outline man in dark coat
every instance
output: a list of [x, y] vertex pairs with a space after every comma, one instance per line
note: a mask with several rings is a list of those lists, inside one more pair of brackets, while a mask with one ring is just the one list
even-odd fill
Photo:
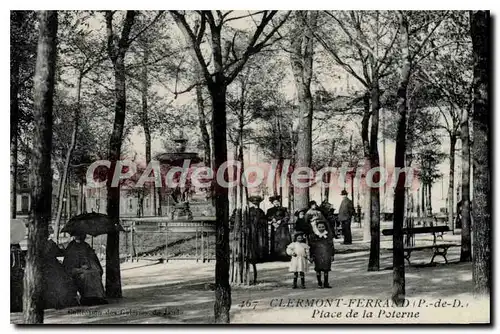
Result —
[[259, 196], [251, 196], [248, 198], [249, 204], [250, 239], [250, 245], [252, 260], [256, 263], [261, 263], [267, 260], [269, 253], [269, 236], [268, 225], [265, 213], [259, 206], [263, 199]]
[[291, 242], [291, 237], [288, 224], [289, 222], [289, 214], [286, 208], [282, 207], [280, 203], [281, 196], [269, 197], [270, 202], [273, 203], [273, 207], [267, 210], [267, 220], [269, 221], [271, 230], [270, 237], [270, 254], [273, 259], [278, 260], [283, 260], [288, 261], [289, 257], [286, 253], [286, 248]]
[[342, 190], [341, 194], [343, 197], [341, 204], [339, 208], [338, 220], [339, 220], [342, 226], [342, 231], [344, 238], [344, 244], [352, 244], [351, 223], [352, 218], [355, 213], [355, 210], [351, 200], [347, 196], [347, 191]]

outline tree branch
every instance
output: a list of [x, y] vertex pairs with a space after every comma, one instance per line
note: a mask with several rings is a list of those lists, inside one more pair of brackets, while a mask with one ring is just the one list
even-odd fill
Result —
[[227, 75], [226, 80], [227, 84], [231, 83], [241, 70], [245, 64], [251, 56], [257, 53], [265, 47], [268, 46], [267, 42], [271, 39], [282, 26], [288, 18], [291, 12], [289, 10], [284, 17], [270, 32], [261, 42], [257, 44], [257, 42], [261, 35], [264, 29], [269, 23], [277, 12], [278, 11], [271, 11], [268, 15], [264, 14], [262, 20], [258, 26], [242, 57], [239, 61], [235, 62], [236, 65], [232, 72]]
[[[184, 35], [186, 42], [190, 45], [193, 58], [198, 60], [199, 65], [199, 69], [201, 70], [206, 81], [209, 86], [213, 85], [212, 75], [209, 73], [207, 64], [202, 54], [200, 47], [199, 38], [195, 36], [192, 30], [186, 20], [185, 15], [180, 13], [176, 11], [171, 10], [170, 12], [174, 20], [177, 24], [179, 28]], [[202, 22], [203, 20], [203, 15], [202, 16]]]
[[420, 52], [423, 47], [436, 30], [444, 20], [444, 19], [448, 12], [446, 12], [441, 19], [435, 25], [431, 31], [424, 39], [417, 49], [410, 58], [410, 62], [411, 60], [412, 64], [415, 58]]
[[139, 37], [148, 29], [156, 23], [163, 14], [165, 12], [164, 10], [160, 10], [159, 12], [149, 25], [148, 25], [145, 27], [134, 36], [135, 37], [130, 38], [128, 43], [129, 45], [135, 40]]

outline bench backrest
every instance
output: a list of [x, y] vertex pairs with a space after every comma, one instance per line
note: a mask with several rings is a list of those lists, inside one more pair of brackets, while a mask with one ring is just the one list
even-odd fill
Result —
[[[450, 231], [449, 226], [435, 226], [431, 227], [430, 226], [426, 227], [403, 228], [403, 231], [402, 231], [404, 235], [413, 234], [434, 233], [446, 232]], [[383, 231], [382, 229], [382, 234], [387, 236], [389, 235], [393, 235], [395, 230], [391, 229], [384, 229]]]

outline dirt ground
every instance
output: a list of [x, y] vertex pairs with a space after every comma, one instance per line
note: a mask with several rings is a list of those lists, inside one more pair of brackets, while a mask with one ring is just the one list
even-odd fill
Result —
[[[315, 274], [312, 270], [306, 274], [306, 289], [292, 289], [292, 276], [288, 271], [288, 262], [275, 262], [258, 265], [258, 281], [256, 285], [232, 287], [231, 323], [238, 323], [399, 323], [464, 323], [489, 321], [489, 300], [475, 300], [472, 295], [472, 273], [470, 264], [457, 263], [459, 256], [459, 247], [451, 248], [449, 252], [449, 264], [444, 264], [440, 257], [437, 265], [428, 266], [433, 251], [423, 251], [412, 254], [412, 267], [406, 267], [406, 296], [408, 300], [406, 307], [396, 308], [389, 305], [392, 286], [392, 254], [383, 248], [389, 247], [388, 240], [382, 240], [381, 271], [367, 272], [368, 252], [366, 243], [357, 240], [350, 246], [336, 245], [337, 252], [330, 276], [331, 289], [320, 289], [316, 287]], [[170, 261], [166, 263], [141, 261], [122, 263], [123, 299], [111, 300], [109, 305], [90, 307], [80, 307], [61, 310], [45, 310], [45, 324], [136, 324], [181, 323], [188, 324], [213, 322], [214, 293], [211, 289], [214, 281], [215, 262], [204, 263], [193, 261]], [[21, 323], [21, 313], [11, 313], [11, 323]], [[459, 240], [457, 235], [445, 237], [450, 241]], [[419, 242], [427, 243], [427, 237]]]

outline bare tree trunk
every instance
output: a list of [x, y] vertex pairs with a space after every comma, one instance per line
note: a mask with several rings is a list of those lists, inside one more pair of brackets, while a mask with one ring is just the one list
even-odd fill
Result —
[[[324, 190], [324, 197], [327, 202], [329, 201], [329, 195], [331, 176], [331, 172], [327, 172], [329, 173], [326, 173], [326, 184], [327, 184]], [[331, 167], [333, 164], [334, 160], [335, 146], [336, 142], [335, 138], [333, 138], [331, 144], [330, 157], [328, 165], [328, 167]], [[354, 197], [352, 197], [353, 199], [354, 202]]]
[[[288, 192], [288, 207], [291, 213], [295, 213], [294, 198], [294, 188], [291, 179], [291, 175], [292, 173], [287, 170], [287, 174]], [[290, 166], [294, 166], [295, 164], [295, 155], [292, 151], [292, 156], [290, 160]], [[293, 146], [293, 142], [291, 146], [292, 148]]]
[[[404, 255], [403, 233], [405, 201], [405, 189], [406, 177], [405, 173], [400, 173], [397, 182], [395, 189], [393, 209], [393, 272], [393, 278], [392, 299], [398, 306], [403, 304], [405, 297], [405, 278]], [[411, 63], [409, 53], [409, 48], [408, 23], [406, 18], [403, 13], [399, 12], [401, 32], [401, 46], [403, 62], [401, 72], [401, 76], [397, 93], [398, 97], [397, 108], [400, 117], [398, 123], [396, 142], [395, 163], [395, 168], [405, 168], [406, 136], [407, 91], [411, 68]]]
[[473, 129], [474, 137], [472, 149], [473, 171], [473, 196], [474, 200], [473, 215], [473, 272], [474, 292], [475, 296], [489, 295], [491, 287], [491, 189], [490, 123], [491, 125], [489, 93], [490, 95], [489, 76], [491, 74], [490, 59], [491, 42], [490, 37], [490, 11], [473, 11], [470, 18], [471, 24], [471, 33], [473, 46], [474, 66], [473, 89], [474, 93], [473, 106]]
[[275, 185], [275, 196], [279, 194], [277, 193], [276, 188], [276, 183], [278, 182], [280, 183], [279, 188], [280, 203], [282, 206], [283, 194], [283, 186], [281, 183], [281, 177], [283, 165], [283, 138], [282, 134], [280, 118], [281, 118], [281, 114], [277, 112], [277, 118], [278, 140], [278, 163], [276, 171], [278, 177], [276, 178], [274, 183]]
[[71, 218], [71, 207], [72, 209], [71, 200], [71, 185], [69, 181], [70, 181], [70, 176], [68, 175], [66, 182], [68, 186], [66, 188], [66, 199], [67, 197], [66, 206], [66, 217], [67, 219]]
[[85, 184], [83, 182], [82, 184], [82, 213], [88, 212], [87, 211], [87, 193], [85, 188]]
[[[363, 144], [364, 160], [364, 169], [365, 175], [371, 167], [370, 147], [369, 134], [369, 121], [371, 116], [370, 107], [370, 93], [368, 90], [363, 97], [364, 105], [364, 110], [362, 122], [362, 126], [361, 135]], [[368, 186], [366, 185], [365, 189], [359, 189], [364, 191], [364, 201], [363, 210], [364, 214], [363, 225], [363, 241], [367, 241], [371, 240], [370, 226], [371, 222], [371, 197]], [[366, 184], [366, 177], [365, 182]]]
[[43, 285], [43, 269], [44, 265], [43, 254], [46, 244], [51, 214], [52, 184], [51, 158], [52, 144], [52, 117], [56, 59], [56, 43], [58, 24], [57, 11], [41, 11], [40, 16], [38, 48], [34, 84], [34, 105], [33, 156], [31, 156], [30, 168], [31, 208], [33, 214], [28, 226], [28, 246], [24, 279], [23, 310], [23, 320], [25, 324], [32, 324], [43, 323], [44, 317]]
[[[380, 267], [380, 195], [379, 186], [370, 187], [371, 212], [370, 231], [371, 238], [370, 249], [370, 254], [368, 266], [368, 271], [378, 271]], [[380, 94], [377, 75], [373, 75], [373, 86], [371, 90], [371, 95], [372, 117], [370, 139], [371, 168], [379, 168], [378, 136], [379, 111], [380, 105]], [[378, 184], [380, 180], [380, 172], [375, 172], [373, 175], [373, 180], [367, 180]]]
[[[120, 159], [126, 109], [126, 83], [124, 59], [129, 43], [129, 35], [135, 20], [136, 11], [127, 11], [119, 41], [113, 31], [113, 13], [110, 11], [106, 11], [106, 19], [108, 39], [108, 54], [113, 64], [115, 81], [114, 95], [115, 99], [115, 115], [112, 134], [109, 143], [108, 159], [111, 163], [107, 180], [107, 214], [118, 223], [120, 212], [120, 192], [119, 187], [112, 187], [111, 184], [116, 163]], [[106, 252], [106, 296], [113, 298], [121, 298], [122, 296], [119, 250], [119, 232], [114, 232], [107, 235]]]
[[142, 125], [144, 130], [145, 136], [145, 145], [146, 163], [149, 164], [151, 160], [151, 133], [149, 124], [148, 109], [148, 91], [149, 87], [148, 74], [148, 70], [147, 65], [149, 61], [149, 46], [146, 40], [145, 45], [143, 52], [143, 64], [141, 86], [142, 112]]
[[[202, 84], [196, 86], [196, 98], [198, 110], [198, 121], [204, 147], [204, 162], [206, 166], [211, 166], [211, 157], [210, 136], [207, 129], [205, 109], [202, 91]], [[199, 75], [200, 81], [203, 75]]]
[[[216, 225], [216, 257], [215, 280], [215, 298], [214, 311], [216, 323], [230, 323], [229, 313], [231, 305], [231, 290], [229, 282], [229, 211], [228, 190], [216, 182], [214, 183], [215, 197]], [[212, 114], [212, 137], [214, 141], [214, 169], [216, 172], [227, 159], [227, 148], [226, 133], [227, 129], [226, 114], [226, 87], [223, 83], [223, 78], [216, 78], [216, 86], [211, 89], [211, 93], [213, 109]], [[227, 180], [227, 169], [224, 176]]]
[[[237, 209], [237, 198], [238, 188], [239, 187], [235, 186], [231, 188], [231, 198], [232, 208], [231, 212], [235, 212], [233, 211]], [[237, 166], [233, 166], [232, 172], [233, 181], [237, 182], [236, 181], [238, 178], [238, 171], [236, 167]], [[236, 161], [238, 154], [238, 143], [234, 143], [234, 144], [233, 156]]]
[[[313, 11], [308, 12], [298, 11], [296, 14], [295, 33], [292, 41], [291, 64], [298, 95], [300, 115], [298, 125], [298, 132], [296, 148], [296, 155], [295, 168], [306, 167], [310, 167], [312, 159], [312, 133], [313, 103], [311, 91], [311, 83], [313, 71], [313, 37], [310, 27], [316, 26], [317, 12]], [[294, 192], [294, 208], [304, 208], [308, 206], [309, 200], [309, 187], [295, 187]]]
[[433, 214], [432, 209], [432, 181], [430, 181], [427, 185], [427, 216], [432, 217]]
[[[62, 176], [58, 191], [58, 204], [56, 216], [54, 229], [54, 233], [56, 237], [56, 242], [58, 243], [59, 238], [60, 222], [64, 203], [63, 199], [63, 195], [65, 190], [66, 184], [68, 177], [69, 169], [73, 152], [76, 146], [79, 123], [80, 119], [80, 115], [81, 85], [83, 77], [83, 73], [81, 70], [77, 79], [76, 94], [77, 92], [77, 101], [74, 115], [73, 126], [70, 145], [67, 152]], [[72, 198], [68, 198], [69, 202]]]
[[455, 157], [455, 148], [457, 139], [455, 133], [450, 136], [450, 151], [449, 155], [450, 165], [449, 177], [448, 196], [448, 225], [453, 232], [454, 229], [454, 224], [453, 220], [454, 214], [454, 191]]
[[78, 188], [77, 207], [77, 215], [79, 215], [83, 213], [83, 184], [84, 183], [80, 182], [78, 184]]
[[[144, 47], [143, 48], [143, 65], [142, 72], [141, 89], [142, 111], [142, 124], [145, 136], [145, 143], [146, 165], [148, 165], [151, 161], [151, 134], [149, 122], [148, 111], [148, 88], [149, 90], [148, 71], [147, 65], [149, 62], [149, 47], [148, 40], [145, 38], [143, 42]], [[156, 208], [156, 183], [153, 186], [153, 199], [152, 203], [153, 211], [153, 215], [156, 216], [157, 215]], [[144, 195], [141, 198], [141, 205], [143, 205]], [[142, 214], [144, 214], [142, 206], [141, 210]]]
[[461, 247], [460, 262], [468, 262], [472, 261], [471, 238], [471, 227], [470, 196], [470, 151], [469, 128], [469, 110], [465, 108], [462, 112], [461, 123], [461, 129], [462, 163], [462, 183], [461, 227], [462, 225], [461, 234]]
[[240, 270], [241, 258], [242, 257], [241, 250], [241, 244], [240, 246], [241, 238], [241, 210], [236, 205], [234, 211], [233, 210], [234, 216], [234, 223], [232, 237], [231, 255], [232, 253], [231, 261], [231, 283], [237, 284], [242, 283], [242, 278]]
[[244, 140], [243, 136], [244, 124], [244, 118], [243, 103], [239, 123], [239, 139], [238, 160], [241, 164], [241, 167], [239, 171], [239, 186], [240, 190], [239, 197], [239, 201], [241, 210], [240, 213], [240, 250], [241, 256], [239, 260], [239, 267], [241, 282], [243, 283], [247, 283], [245, 278], [247, 277], [245, 272], [246, 252], [246, 226], [247, 220], [244, 219], [245, 215], [244, 211], [245, 209], [244, 198], [244, 194], [246, 187], [242, 182], [244, 166], [244, 150], [243, 146]]
[[421, 209], [422, 217], [424, 217], [427, 215], [426, 206], [426, 190], [427, 186], [426, 183], [422, 182], [421, 187]]
[[[211, 11], [200, 12], [202, 19], [199, 30], [195, 34], [187, 22], [185, 14], [175, 11], [169, 11], [184, 35], [186, 40], [191, 45], [191, 50], [201, 69], [212, 100], [212, 118], [213, 164], [213, 168], [216, 173], [227, 159], [227, 140], [226, 99], [227, 87], [241, 71], [249, 56], [260, 50], [256, 45], [264, 46], [264, 44], [254, 44], [266, 24], [264, 20], [257, 30], [255, 37], [250, 43], [239, 65], [232, 71], [228, 71], [224, 66], [221, 31], [224, 23], [222, 19], [216, 22]], [[230, 323], [231, 296], [231, 288], [229, 282], [230, 257], [229, 252], [229, 210], [228, 189], [218, 182], [214, 182], [216, 221], [216, 254], [215, 277], [215, 293], [214, 314], [216, 323]], [[210, 36], [212, 61], [210, 72], [200, 47], [206, 22], [210, 29]], [[224, 179], [228, 180], [228, 171], [224, 169]]]

